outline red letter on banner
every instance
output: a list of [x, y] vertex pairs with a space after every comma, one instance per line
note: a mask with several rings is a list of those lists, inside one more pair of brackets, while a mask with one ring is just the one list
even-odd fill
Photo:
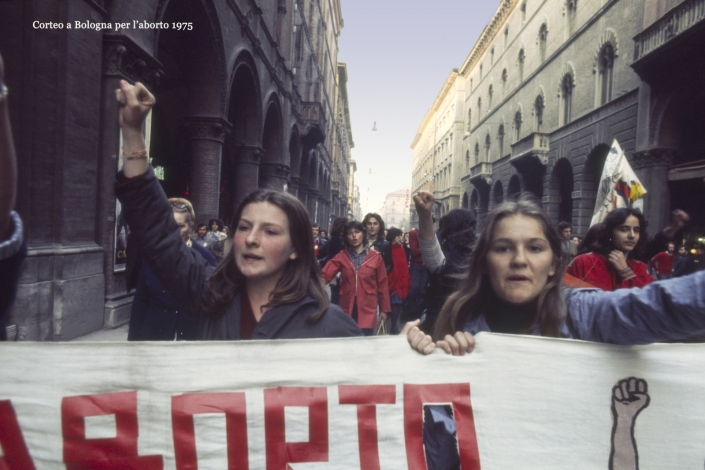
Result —
[[31, 458], [20, 427], [13, 407], [10, 400], [0, 401], [0, 446], [4, 452], [4, 456], [0, 456], [0, 470], [36, 470]]
[[378, 443], [378, 435], [376, 415], [376, 404], [394, 404], [396, 400], [396, 387], [392, 385], [352, 385], [344, 386], [338, 386], [339, 404], [357, 404], [359, 454], [361, 470], [380, 470]]
[[189, 470], [198, 468], [196, 449], [194, 422], [193, 416], [197, 414], [210, 413], [224, 413], [226, 418], [228, 470], [248, 470], [248, 449], [245, 393], [216, 393], [188, 394], [172, 397], [172, 421], [175, 452], [176, 470]]
[[[288, 463], [307, 462], [328, 462], [328, 418], [327, 389], [322, 387], [281, 387], [274, 389], [268, 389], [264, 390], [265, 406], [266, 470], [287, 470]], [[308, 407], [309, 431], [309, 443], [287, 443], [285, 439], [285, 406], [299, 406]]]
[[[163, 470], [162, 456], [156, 455], [139, 457], [138, 449], [137, 392], [113, 393], [68, 397], [62, 399], [62, 431], [64, 443], [63, 456], [68, 470], [98, 469], [103, 470]], [[108, 415], [115, 414], [116, 430], [116, 438], [85, 439], [85, 417]]]
[[425, 459], [423, 441], [423, 410], [424, 404], [452, 404], [456, 425], [461, 469], [466, 470], [480, 470], [480, 462], [470, 397], [470, 387], [468, 383], [463, 384], [404, 385], [404, 399], [405, 435], [408, 466], [410, 470], [427, 470]]

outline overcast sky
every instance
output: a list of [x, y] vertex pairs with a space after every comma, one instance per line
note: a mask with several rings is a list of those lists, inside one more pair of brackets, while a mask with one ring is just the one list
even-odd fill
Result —
[[[354, 147], [351, 154], [357, 163], [356, 184], [360, 186], [362, 213], [379, 211], [387, 193], [411, 185], [412, 152], [410, 146], [422, 121], [452, 69], [460, 67], [481, 33], [499, 6], [499, 0], [341, 0], [344, 24], [339, 41], [339, 61], [348, 64], [348, 88]], [[376, 120], [377, 132], [371, 131]]]

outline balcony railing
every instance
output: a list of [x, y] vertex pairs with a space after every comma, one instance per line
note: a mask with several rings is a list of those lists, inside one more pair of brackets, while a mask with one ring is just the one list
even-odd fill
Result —
[[488, 185], [491, 184], [492, 178], [492, 164], [489, 162], [481, 162], [471, 167], [470, 172], [470, 181], [475, 180], [481, 178], [485, 180]]
[[543, 165], [547, 165], [548, 161], [549, 143], [549, 139], [548, 134], [535, 132], [518, 141], [510, 147], [512, 147], [510, 162], [514, 164], [525, 159], [533, 157], [537, 158]]
[[705, 0], [687, 0], [682, 3], [671, 10], [653, 24], [634, 37], [635, 46], [634, 55], [634, 62], [639, 60], [671, 40], [705, 19]]

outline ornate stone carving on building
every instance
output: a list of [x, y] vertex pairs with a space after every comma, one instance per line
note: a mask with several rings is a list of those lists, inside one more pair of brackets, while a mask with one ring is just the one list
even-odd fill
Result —
[[216, 141], [220, 143], [224, 142], [226, 134], [230, 128], [230, 124], [225, 119], [218, 117], [188, 117], [184, 123], [183, 128], [188, 134], [191, 139], [208, 140]]
[[670, 166], [678, 151], [677, 149], [663, 148], [656, 148], [634, 153], [628, 158], [634, 170], [642, 168], [658, 166]]
[[[223, 46], [221, 39], [223, 36], [220, 26], [221, 21], [218, 13], [212, 1], [202, 1], [200, 3], [205, 10], [209, 20], [207, 25], [210, 29], [210, 33], [215, 40], [214, 46], [217, 57], [217, 63], [223, 65], [227, 63]], [[228, 81], [227, 72], [224, 66], [217, 67], [218, 81], [220, 85], [220, 101], [219, 106], [221, 114], [225, 115], [227, 108], [227, 102], [226, 102], [228, 86], [227, 85]], [[155, 12], [155, 17], [156, 21], [162, 21], [165, 10], [171, 0], [159, 0]], [[154, 35], [153, 49], [156, 54], [158, 50], [159, 42], [159, 30]]]
[[597, 74], [599, 70], [600, 55], [604, 46], [607, 44], [611, 44], [613, 48], [614, 54], [614, 58], [618, 58], [620, 50], [619, 45], [617, 34], [615, 30], [611, 28], [607, 28], [603, 34], [600, 40], [597, 48], [594, 55], [593, 68], [593, 74]]
[[106, 33], [103, 37], [103, 44], [105, 60], [103, 66], [103, 74], [106, 76], [113, 76], [127, 79], [133, 82], [139, 81], [146, 84], [149, 87], [153, 87], [159, 84], [159, 80], [164, 73], [161, 64], [128, 37], [121, 34], [114, 34]]
[[234, 148], [234, 154], [236, 161], [244, 163], [249, 163], [260, 164], [262, 158], [264, 154], [264, 150], [260, 147], [254, 146], [239, 146]]
[[288, 179], [290, 172], [289, 166], [283, 164], [275, 163], [261, 163], [259, 173], [261, 177], [272, 177], [279, 178]]

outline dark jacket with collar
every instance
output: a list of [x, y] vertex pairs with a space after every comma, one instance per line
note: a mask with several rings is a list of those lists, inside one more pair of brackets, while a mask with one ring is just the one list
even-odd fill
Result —
[[374, 250], [380, 252], [383, 258], [387, 274], [388, 274], [393, 270], [394, 266], [392, 258], [391, 244], [383, 238], [378, 238], [373, 242], [372, 246]]
[[[154, 275], [146, 264], [141, 263], [140, 273], [132, 306], [128, 334], [128, 341], [153, 341], [198, 340], [198, 326], [194, 314], [181, 307], [174, 297], [168, 292]], [[216, 266], [215, 257], [203, 247], [194, 242], [190, 248], [197, 252], [212, 266]]]
[[[297, 302], [279, 306], [265, 312], [253, 331], [251, 339], [292, 339], [325, 338], [361, 336], [362, 332], [354, 321], [340, 309], [337, 305], [331, 304], [325, 314], [315, 323], [308, 324], [307, 319], [317, 310], [317, 303], [312, 297], [307, 296]], [[199, 338], [203, 340], [240, 340], [241, 296], [237, 295], [233, 302], [223, 315], [214, 318], [201, 315], [199, 319]]]
[[[200, 255], [185, 245], [179, 234], [179, 229], [173, 217], [173, 210], [151, 168], [144, 175], [128, 180], [118, 173], [115, 189], [116, 194], [123, 207], [123, 213], [139, 247], [144, 260], [154, 275], [181, 306], [192, 312], [199, 312], [198, 308], [206, 287], [206, 278], [215, 270]], [[361, 332], [355, 323], [337, 307], [332, 305], [316, 323], [310, 324], [304, 321], [315, 309], [315, 301], [306, 297], [300, 301], [277, 307], [265, 313], [253, 334], [253, 338], [305, 338], [358, 336]], [[224, 315], [218, 318], [206, 317], [202, 315], [198, 318], [199, 339], [239, 339], [240, 318], [239, 313], [240, 300], [238, 295]]]

